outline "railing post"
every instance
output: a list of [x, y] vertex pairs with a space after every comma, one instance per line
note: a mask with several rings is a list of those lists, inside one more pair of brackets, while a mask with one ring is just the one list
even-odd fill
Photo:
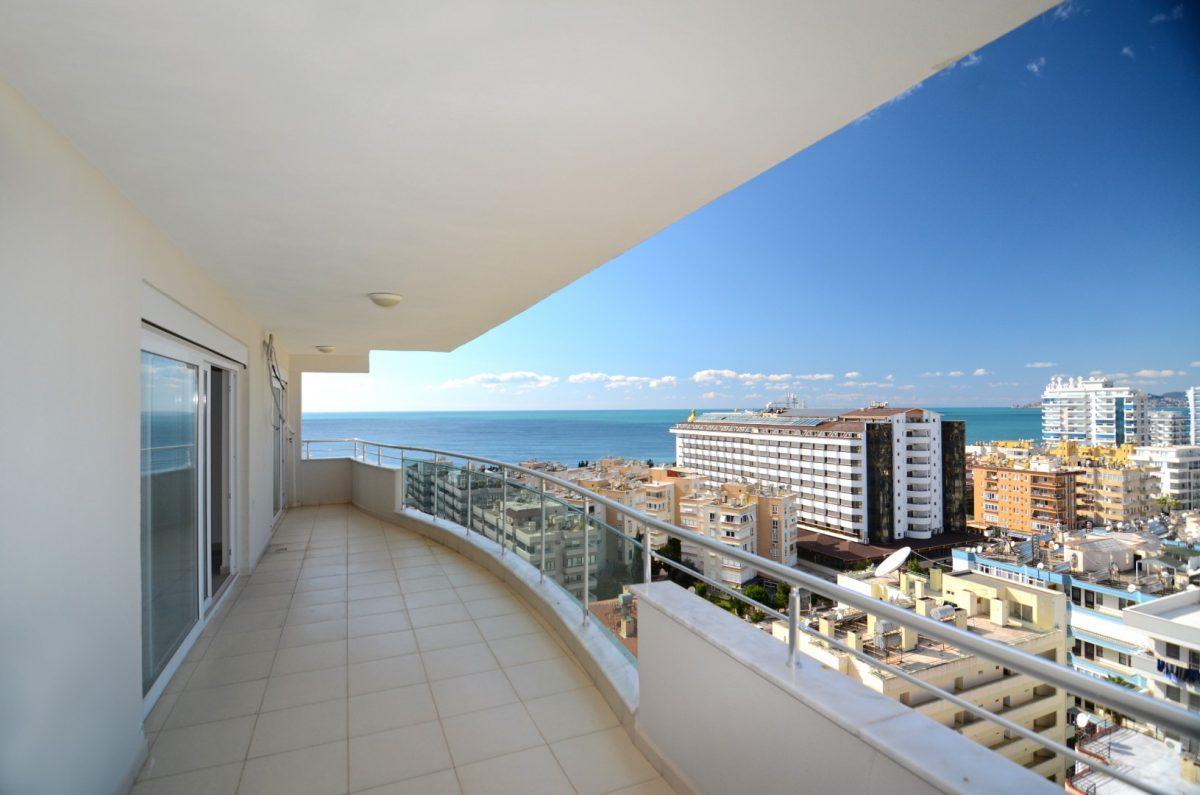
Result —
[[382, 448], [381, 445], [377, 445], [377, 466], [381, 466], [381, 452]]
[[798, 586], [792, 586], [790, 593], [788, 619], [789, 632], [788, 637], [789, 650], [788, 655], [788, 667], [795, 667], [797, 663], [799, 609], [800, 603]]
[[469, 535], [473, 521], [472, 493], [473, 481], [473, 477], [471, 468], [471, 464], [468, 460], [466, 468], [467, 476], [466, 523], [466, 530], [465, 537], [469, 537]]
[[438, 483], [437, 456], [435, 455], [431, 464], [432, 470], [431, 482], [432, 498], [432, 511], [435, 519], [438, 517]]
[[589, 542], [589, 514], [590, 500], [585, 497], [583, 503], [583, 590], [582, 597], [583, 623], [588, 623], [590, 580]]
[[401, 510], [405, 510], [407, 506], [406, 494], [407, 480], [407, 470], [405, 456], [405, 451], [401, 448], [400, 455], [400, 506]]
[[650, 541], [650, 535], [651, 531], [648, 525], [643, 524], [643, 552], [644, 582], [649, 585], [652, 581], [652, 549]]
[[499, 538], [501, 557], [505, 555], [505, 543], [507, 536], [507, 469], [501, 466], [502, 480], [502, 495], [501, 508], [499, 520]]
[[541, 542], [539, 574], [539, 582], [544, 582], [544, 577], [546, 557], [546, 515], [545, 492], [545, 479], [539, 479], [540, 491], [540, 501], [541, 517], [540, 526]]

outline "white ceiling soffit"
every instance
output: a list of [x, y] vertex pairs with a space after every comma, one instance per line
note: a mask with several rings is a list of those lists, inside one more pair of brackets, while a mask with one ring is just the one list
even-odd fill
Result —
[[[450, 350], [482, 333], [935, 72], [942, 64], [986, 44], [1052, 5], [1044, 0], [831, 0], [827, 2], [432, 2], [293, 0], [208, 0], [200, 2], [0, 0], [0, 74], [25, 96], [136, 204], [293, 351], [328, 343], [344, 354], [376, 349]], [[395, 309], [378, 309], [363, 296], [370, 291], [400, 291], [406, 299]]]

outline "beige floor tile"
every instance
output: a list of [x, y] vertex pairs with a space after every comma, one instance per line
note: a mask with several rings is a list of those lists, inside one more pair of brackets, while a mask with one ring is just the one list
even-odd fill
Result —
[[427, 548], [419, 548], [415, 550], [403, 550], [392, 555], [394, 566], [399, 576], [407, 576], [405, 572], [419, 568], [437, 565], [437, 559], [429, 553]]
[[347, 593], [346, 588], [333, 588], [324, 590], [300, 592], [294, 595], [290, 604], [291, 608], [307, 607], [325, 604], [329, 604], [346, 601]]
[[358, 572], [351, 574], [348, 578], [348, 585], [354, 587], [380, 583], [396, 583], [396, 577], [394, 572], [391, 568], [390, 558], [383, 558], [385, 565], [384, 569], [365, 572]]
[[297, 582], [295, 589], [297, 593], [325, 590], [339, 588], [346, 588], [347, 584], [347, 577], [343, 574], [302, 579]]
[[350, 785], [352, 790], [366, 789], [451, 768], [451, 760], [438, 720], [387, 731], [355, 737], [350, 740]]
[[197, 661], [186, 661], [180, 664], [180, 665], [162, 693], [167, 694], [181, 691], [186, 688], [187, 683], [196, 670], [200, 660], [202, 660], [203, 652], [194, 659]]
[[420, 655], [413, 654], [353, 664], [349, 668], [349, 691], [351, 695], [359, 695], [376, 691], [393, 689], [425, 682], [426, 676]]
[[211, 660], [225, 657], [238, 656], [267, 651], [273, 651], [279, 643], [282, 628], [278, 627], [249, 632], [219, 635], [213, 639], [206, 652], [203, 660]]
[[353, 618], [362, 616], [401, 611], [407, 607], [405, 599], [396, 595], [357, 600], [349, 602], [349, 616]]
[[484, 637], [473, 622], [461, 622], [459, 623], [422, 628], [415, 630], [417, 642], [422, 651], [429, 651], [481, 642]]
[[448, 604], [460, 603], [457, 593], [452, 587], [443, 589], [433, 590], [411, 594], [405, 599], [406, 607], [410, 609]]
[[410, 629], [401, 631], [353, 638], [349, 640], [349, 663], [356, 663], [414, 653], [418, 651], [415, 635]]
[[401, 579], [401, 591], [406, 595], [432, 590], [440, 590], [451, 587], [448, 579], [443, 575], [416, 579], [404, 578]]
[[248, 795], [340, 795], [347, 792], [347, 742], [343, 741], [247, 760], [239, 792]]
[[187, 689], [201, 689], [265, 678], [269, 675], [275, 655], [275, 651], [263, 651], [258, 653], [204, 660], [197, 664], [187, 684]]
[[553, 755], [545, 745], [471, 764], [456, 769], [464, 795], [574, 795], [575, 791]]
[[232, 608], [230, 615], [234, 616], [257, 612], [263, 612], [274, 611], [289, 608], [292, 598], [290, 594], [282, 594], [239, 599]]
[[345, 698], [295, 707], [261, 714], [258, 719], [249, 749], [249, 757], [262, 756], [345, 740], [348, 736], [348, 703]]
[[449, 717], [516, 702], [520, 699], [502, 671], [490, 671], [435, 682], [431, 685], [439, 713], [444, 720]]
[[526, 613], [526, 608], [517, 598], [511, 596], [491, 598], [466, 602], [466, 607], [472, 618], [480, 619], [517, 613]]
[[617, 727], [602, 731], [552, 743], [551, 748], [563, 769], [580, 795], [594, 795], [652, 780], [659, 775], [636, 749], [623, 729]]
[[140, 777], [146, 779], [170, 775], [244, 760], [255, 719], [252, 715], [224, 721], [211, 722], [183, 728], [162, 731], [156, 740]]
[[560, 693], [525, 701], [525, 706], [547, 742], [553, 742], [618, 726], [619, 721], [598, 690], [594, 686]]
[[499, 663], [485, 642], [467, 645], [447, 648], [421, 653], [429, 681], [435, 681], [499, 668]]
[[226, 685], [207, 689], [188, 690], [179, 695], [164, 728], [171, 729], [256, 714], [259, 709], [268, 680], [259, 680]]
[[130, 795], [235, 795], [242, 772], [242, 761], [170, 776], [145, 780], [139, 783], [131, 790]]
[[244, 588], [240, 596], [241, 599], [278, 595], [291, 594], [295, 588], [295, 583], [291, 581], [283, 581], [279, 582], [255, 584], [253, 582]]
[[390, 557], [384, 556], [382, 557], [374, 557], [362, 560], [349, 562], [347, 566], [347, 571], [352, 575], [382, 571], [390, 573], [393, 571]]
[[179, 692], [174, 693], [163, 693], [143, 722], [143, 729], [147, 732], [156, 732], [164, 728], [165, 723], [179, 696]]
[[486, 583], [456, 587], [460, 597], [465, 602], [508, 597], [512, 595], [508, 588], [497, 582]]
[[438, 718], [429, 686], [425, 682], [415, 685], [352, 696], [349, 705], [350, 735], [356, 736], [434, 720]]
[[347, 667], [338, 667], [273, 677], [269, 679], [262, 707], [262, 711], [267, 711], [286, 708], [346, 697], [347, 691]]
[[608, 795], [675, 795], [675, 791], [670, 787], [662, 777], [614, 791]]
[[422, 607], [415, 607], [408, 610], [410, 620], [414, 628], [419, 628], [472, 620], [464, 606], [460, 603], [450, 603], [441, 605]]
[[402, 781], [367, 790], [360, 791], [360, 795], [461, 795], [457, 776], [453, 770], [444, 770], [439, 772]]
[[505, 668], [505, 672], [522, 699], [528, 700], [555, 693], [591, 686], [592, 682], [575, 662], [565, 657], [561, 657]]
[[335, 620], [292, 626], [283, 628], [279, 641], [279, 647], [284, 648], [321, 643], [337, 640], [343, 640], [347, 637], [348, 623], [346, 619], [335, 619]]
[[389, 613], [383, 613], [354, 617], [349, 620], [349, 636], [352, 638], [398, 631], [412, 628], [406, 611], [396, 611]]
[[271, 674], [276, 676], [347, 665], [347, 644], [343, 639], [328, 642], [280, 649], [276, 654]]
[[402, 569], [398, 569], [400, 580], [414, 580], [435, 577], [445, 576], [444, 570], [435, 563], [419, 566], [406, 566]]
[[285, 608], [230, 616], [221, 625], [218, 635], [225, 635], [271, 629], [282, 626], [288, 612]]
[[393, 578], [391, 581], [352, 586], [348, 589], [348, 598], [353, 601], [362, 599], [375, 598], [394, 595], [399, 595], [401, 591], [400, 587]]
[[534, 633], [542, 630], [541, 625], [527, 612], [522, 612], [486, 618], [481, 618], [476, 621], [480, 631], [485, 638], [490, 640]]
[[443, 719], [442, 724], [455, 766], [459, 766], [545, 744], [543, 738], [522, 704], [515, 703]]
[[304, 625], [347, 618], [347, 609], [344, 602], [332, 602], [331, 603], [309, 606], [290, 608], [285, 621], [286, 626]]
[[565, 656], [564, 651], [545, 631], [529, 634], [489, 640], [488, 644], [501, 665], [508, 667], [533, 662]]

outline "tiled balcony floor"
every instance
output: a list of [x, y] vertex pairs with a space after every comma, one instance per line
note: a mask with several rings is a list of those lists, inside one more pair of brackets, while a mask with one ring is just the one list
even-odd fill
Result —
[[498, 579], [461, 556], [421, 536], [377, 520], [348, 505], [292, 510], [284, 519], [257, 570], [241, 584], [230, 607], [209, 626], [145, 723], [151, 751], [133, 793], [274, 793], [326, 795], [337, 793], [671, 793], [670, 789], [633, 745], [594, 685], [543, 623]]

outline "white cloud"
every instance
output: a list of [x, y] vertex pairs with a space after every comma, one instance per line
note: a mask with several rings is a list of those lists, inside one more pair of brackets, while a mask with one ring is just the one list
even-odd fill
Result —
[[857, 371], [848, 371], [850, 372], [845, 372], [843, 377], [850, 379], [859, 377], [860, 373]]
[[594, 372], [586, 372], [571, 375], [567, 377], [568, 382], [575, 384], [597, 382], [607, 380], [608, 376], [604, 373]]
[[991, 372], [984, 368], [980, 367], [975, 369], [972, 373], [973, 376], [984, 376], [991, 375]]
[[941, 371], [928, 371], [921, 374], [921, 377], [940, 377], [945, 374]]
[[1004, 387], [1015, 387], [1020, 385], [1016, 382], [989, 382], [988, 386], [993, 388]]
[[1050, 368], [1057, 366], [1057, 363], [1048, 361], [1037, 361], [1024, 364], [1025, 368], [1041, 369]]
[[1076, 15], [1081, 9], [1081, 5], [1073, 0], [1069, 0], [1055, 7], [1051, 16], [1060, 21], [1065, 21]]
[[1041, 72], [1043, 71], [1046, 64], [1046, 58], [1043, 56], [1026, 64], [1026, 69], [1036, 76], [1040, 76]]
[[704, 393], [700, 397], [703, 399], [713, 399], [719, 396], [715, 391], [709, 391]]
[[976, 53], [972, 52], [960, 61], [959, 60], [958, 65], [967, 68], [975, 66], [982, 62], [983, 58]]
[[885, 376], [885, 381], [889, 381], [889, 382], [894, 380], [894, 375], [890, 373]]
[[481, 373], [463, 378], [446, 380], [439, 387], [443, 389], [452, 389], [471, 386], [478, 386], [490, 391], [494, 391], [510, 385], [522, 389], [545, 387], [558, 382], [559, 378], [530, 371], [511, 371], [502, 373]]
[[586, 383], [603, 383], [606, 389], [635, 388], [639, 389], [645, 386], [655, 389], [676, 384], [677, 380], [674, 376], [651, 377], [647, 376], [633, 376], [595, 372], [585, 372], [571, 375], [567, 377], [568, 382], [575, 384]]
[[902, 102], [923, 87], [923, 81], [917, 83], [888, 100], [873, 110], [857, 118], [853, 123], [855, 125], [861, 124], [873, 118], [885, 108]]
[[1121, 49], [1120, 54], [1127, 57], [1132, 60], [1135, 60], [1135, 56], [1134, 51], [1132, 47], [1127, 45]]
[[946, 373], [950, 377], [961, 377], [965, 375], [964, 371], [957, 370], [953, 370]]
[[1169, 15], [1166, 13], [1160, 13], [1156, 14], [1150, 18], [1150, 24], [1159, 24], [1171, 20], [1177, 20], [1183, 18], [1183, 5], [1180, 4], [1173, 7]]
[[707, 369], [698, 371], [691, 376], [691, 380], [697, 383], [719, 382], [725, 379], [733, 378], [737, 376], [736, 371], [725, 369]]
[[1147, 379], [1168, 378], [1186, 375], [1186, 371], [1169, 369], [1142, 369], [1135, 372], [1133, 375], [1139, 378]]
[[1200, 360], [1196, 360], [1198, 361], [1194, 361], [1190, 362], [1190, 366], [1200, 368]]

